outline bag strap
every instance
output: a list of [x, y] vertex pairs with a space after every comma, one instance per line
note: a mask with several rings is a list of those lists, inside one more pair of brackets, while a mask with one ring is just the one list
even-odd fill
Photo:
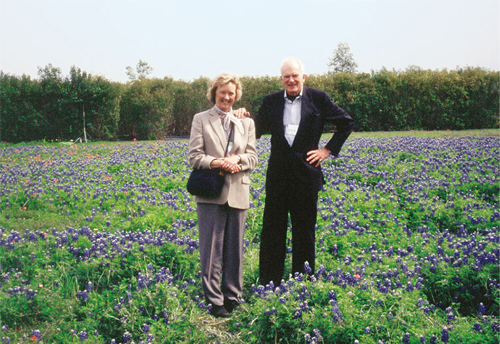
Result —
[[[233, 128], [234, 130], [234, 123], [231, 123], [231, 128], [230, 132], [228, 136], [227, 143], [224, 155], [224, 157], [226, 157], [228, 153], [228, 150], [230, 142], [232, 142], [234, 143]], [[233, 141], [229, 141], [232, 139]]]

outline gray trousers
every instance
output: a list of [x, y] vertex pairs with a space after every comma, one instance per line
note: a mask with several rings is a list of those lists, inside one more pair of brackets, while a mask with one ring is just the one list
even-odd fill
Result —
[[247, 214], [246, 210], [232, 208], [227, 205], [220, 205], [205, 203], [197, 203], [198, 226], [199, 230], [200, 260], [202, 279], [202, 285], [206, 300], [213, 305], [222, 306], [225, 299], [236, 300], [242, 295], [243, 285], [242, 268], [243, 262], [243, 241]]

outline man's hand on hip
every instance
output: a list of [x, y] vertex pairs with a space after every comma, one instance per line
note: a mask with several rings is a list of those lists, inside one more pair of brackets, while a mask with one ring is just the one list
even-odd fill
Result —
[[308, 152], [307, 151], [308, 158], [305, 160], [307, 161], [311, 164], [316, 164], [315, 167], [319, 167], [320, 165], [323, 161], [324, 160], [330, 156], [330, 152], [327, 148], [322, 148], [317, 150], [312, 150]]

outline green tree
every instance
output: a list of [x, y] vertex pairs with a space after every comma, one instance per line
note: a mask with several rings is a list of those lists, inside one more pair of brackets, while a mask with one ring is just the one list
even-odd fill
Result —
[[38, 66], [38, 73], [41, 90], [38, 101], [38, 105], [46, 123], [46, 126], [44, 132], [44, 137], [47, 139], [62, 139], [65, 135], [68, 128], [66, 127], [67, 122], [63, 113], [64, 103], [66, 96], [63, 84], [63, 78], [60, 68], [52, 66], [52, 64], [49, 64], [43, 68]]
[[16, 142], [38, 140], [44, 138], [42, 129], [45, 125], [43, 117], [36, 105], [40, 92], [40, 86], [38, 82], [31, 80], [29, 76], [24, 75], [20, 77], [13, 76], [0, 72], [0, 141]]
[[92, 138], [100, 140], [109, 140], [117, 137], [118, 124], [119, 120], [119, 111], [120, 87], [113, 86], [111, 82], [99, 76], [94, 76], [83, 71], [79, 68], [72, 66], [69, 77], [65, 79], [65, 88], [67, 91], [68, 113], [70, 113], [68, 120], [75, 129], [70, 132], [71, 137], [75, 138], [83, 132], [83, 116], [85, 113], [85, 124], [87, 132]]
[[140, 139], [156, 139], [163, 138], [171, 132], [173, 125], [173, 110], [175, 98], [175, 93], [173, 85], [173, 81], [171, 78], [159, 79], [153, 79], [134, 80], [124, 93], [120, 105], [121, 110], [120, 129], [120, 133], [122, 137], [128, 137]]
[[127, 66], [126, 68], [127, 72], [126, 73], [129, 78], [131, 81], [136, 80], [141, 80], [146, 78], [153, 71], [153, 67], [149, 66], [150, 65], [146, 62], [141, 60], [137, 63], [135, 70], [133, 67]]
[[329, 61], [328, 66], [333, 73], [345, 72], [350, 73], [356, 73], [358, 66], [354, 59], [349, 47], [348, 43], [342, 42], [338, 44], [337, 49], [333, 51], [333, 55]]

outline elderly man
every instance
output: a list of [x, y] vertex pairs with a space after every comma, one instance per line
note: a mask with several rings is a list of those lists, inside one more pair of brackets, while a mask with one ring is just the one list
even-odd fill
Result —
[[[331, 155], [338, 156], [342, 146], [353, 130], [354, 122], [347, 112], [335, 104], [324, 91], [302, 86], [306, 78], [301, 61], [289, 57], [281, 65], [281, 80], [284, 90], [270, 94], [264, 98], [255, 120], [257, 138], [266, 133], [271, 133], [271, 152], [267, 170], [265, 207], [261, 240], [260, 261], [260, 284], [265, 285], [272, 281], [278, 286], [283, 277], [286, 252], [286, 236], [289, 212], [292, 226], [292, 250], [293, 256], [292, 273], [304, 272], [304, 263], [308, 262], [312, 272], [315, 268], [315, 230], [318, 194], [324, 183], [321, 167], [321, 163]], [[326, 122], [331, 122], [336, 126], [336, 131], [325, 147], [319, 149], [318, 145]]]

